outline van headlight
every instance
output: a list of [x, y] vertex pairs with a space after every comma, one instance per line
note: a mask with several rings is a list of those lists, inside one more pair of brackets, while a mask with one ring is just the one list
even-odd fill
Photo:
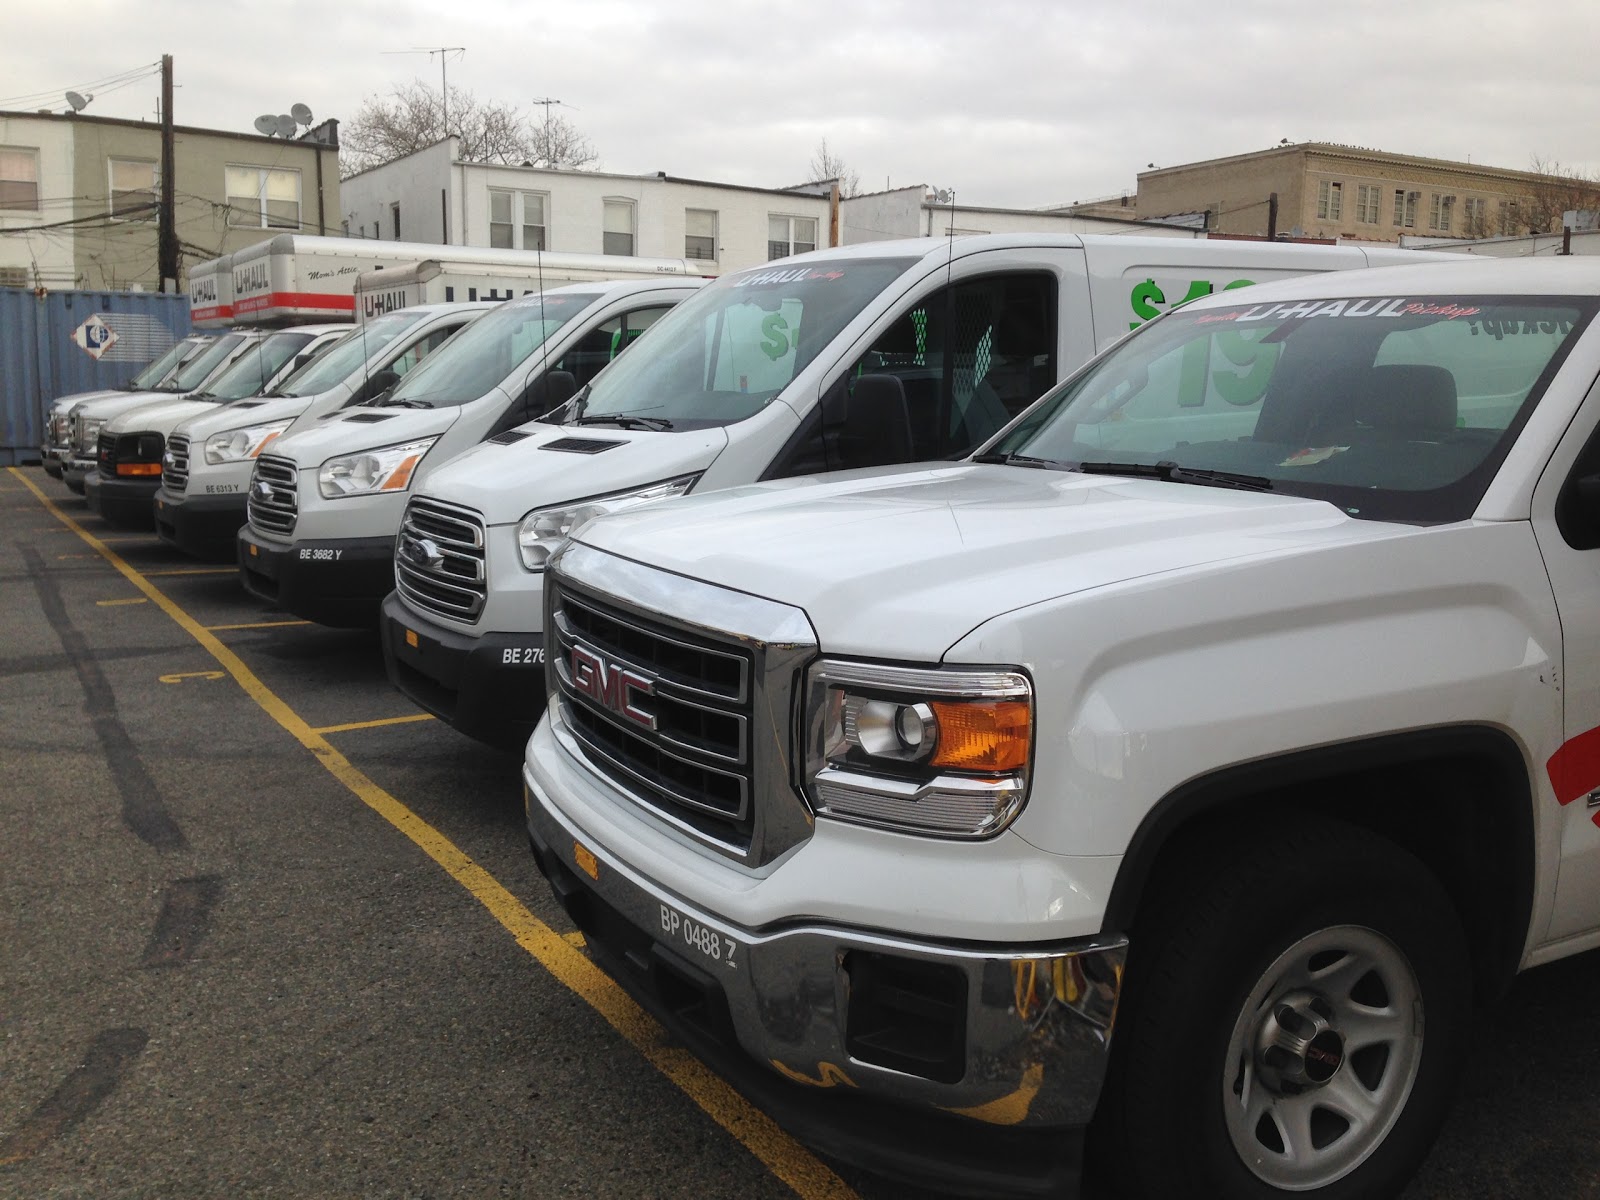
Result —
[[268, 443], [277, 437], [287, 428], [291, 421], [285, 420], [277, 422], [241, 428], [212, 435], [204, 443], [204, 454], [206, 462], [213, 465], [256, 458]]
[[992, 837], [1010, 825], [1025, 804], [1028, 795], [1033, 721], [1032, 688], [1027, 676], [1015, 669], [920, 669], [824, 660], [810, 668], [807, 685], [805, 791], [817, 815], [919, 835], [957, 839]]
[[96, 447], [100, 430], [108, 418], [88, 417], [80, 419], [79, 428], [79, 447], [86, 451], [91, 451]]
[[680, 496], [689, 491], [701, 475], [697, 473], [629, 491], [599, 496], [561, 506], [533, 510], [525, 515], [518, 527], [517, 540], [522, 565], [529, 571], [543, 571], [548, 560], [567, 540], [576, 529], [594, 517], [627, 509], [642, 503]]
[[436, 436], [399, 445], [376, 449], [326, 461], [319, 470], [318, 482], [321, 495], [329, 499], [357, 495], [404, 490], [408, 485], [417, 465], [436, 440]]

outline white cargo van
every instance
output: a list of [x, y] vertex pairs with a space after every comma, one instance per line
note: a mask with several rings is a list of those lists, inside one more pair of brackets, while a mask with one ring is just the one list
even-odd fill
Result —
[[162, 539], [195, 556], [233, 558], [236, 534], [246, 520], [246, 495], [255, 458], [303, 414], [316, 419], [345, 407], [362, 403], [388, 390], [459, 330], [496, 306], [484, 303], [423, 305], [371, 319], [353, 328], [344, 326], [342, 339], [264, 394], [192, 417], [176, 427], [168, 439], [154, 509], [157, 532]]
[[263, 338], [267, 331], [233, 329], [221, 333], [202, 335], [199, 349], [187, 358], [159, 384], [143, 392], [117, 393], [76, 405], [69, 414], [69, 450], [63, 461], [63, 478], [69, 487], [81, 494], [84, 490], [86, 477], [96, 470], [100, 429], [106, 421], [121, 413], [154, 401], [168, 399], [200, 390], [230, 368], [234, 361]]
[[257, 395], [298, 369], [351, 330], [348, 325], [301, 325], [267, 334], [232, 362], [228, 369], [200, 389], [185, 396], [158, 400], [118, 413], [104, 422], [98, 435], [97, 469], [85, 478], [88, 507], [115, 526], [147, 530], [152, 528], [152, 500], [161, 484], [167, 438], [181, 421]]
[[41, 457], [46, 473], [57, 479], [62, 478], [63, 461], [70, 458], [70, 416], [73, 409], [80, 404], [130, 393], [150, 391], [162, 384], [178, 365], [197, 352], [204, 342], [201, 337], [191, 336], [180, 339], [140, 371], [128, 382], [118, 387], [71, 394], [57, 398], [52, 402], [46, 421], [46, 441], [41, 447]]
[[667, 278], [568, 285], [505, 302], [464, 330], [377, 403], [348, 408], [320, 419], [304, 413], [255, 463], [247, 504], [248, 524], [238, 535], [240, 578], [246, 590], [297, 615], [331, 625], [367, 625], [375, 620], [379, 603], [393, 585], [393, 546], [411, 484], [452, 456], [486, 438], [514, 436], [514, 428], [562, 404], [673, 307], [704, 284], [702, 278]]
[[541, 598], [544, 562], [574, 526], [599, 513], [679, 493], [847, 468], [964, 456], [1080, 363], [1170, 302], [1282, 277], [1397, 260], [1438, 262], [1427, 252], [1118, 236], [992, 235], [872, 244], [813, 253], [722, 278], [664, 321], [659, 336], [601, 378], [566, 411], [563, 427], [535, 425], [472, 450], [416, 487], [396, 549], [396, 591], [383, 604], [383, 643], [392, 681], [415, 702], [473, 736], [497, 743], [525, 739], [544, 705], [536, 679], [544, 651]]
[[713, 276], [705, 271], [705, 265], [688, 260], [565, 253], [524, 252], [468, 247], [437, 248], [434, 257], [406, 265], [362, 273], [355, 282], [356, 318], [359, 322], [395, 310], [428, 303], [509, 299], [566, 283], [657, 276]]

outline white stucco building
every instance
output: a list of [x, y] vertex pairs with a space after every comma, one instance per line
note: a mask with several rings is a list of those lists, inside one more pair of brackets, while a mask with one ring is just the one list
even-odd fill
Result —
[[461, 162], [455, 137], [342, 181], [345, 232], [352, 236], [455, 245], [690, 259], [707, 263], [708, 273], [724, 273], [830, 243], [830, 199], [822, 189], [763, 189], [684, 179], [661, 174], [640, 175]]
[[1049, 209], [1013, 209], [963, 203], [959, 195], [941, 202], [932, 188], [919, 184], [846, 198], [840, 205], [841, 243], [846, 245], [883, 239], [988, 233], [1080, 233], [1194, 237], [1197, 231], [1172, 224], [1071, 213]]

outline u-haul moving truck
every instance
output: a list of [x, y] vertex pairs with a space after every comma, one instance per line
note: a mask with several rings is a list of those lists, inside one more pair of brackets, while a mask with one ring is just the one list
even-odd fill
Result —
[[362, 321], [402, 308], [425, 304], [509, 299], [566, 283], [661, 276], [715, 276], [705, 264], [683, 259], [514, 251], [465, 247], [456, 248], [434, 247], [433, 257], [400, 267], [372, 271], [358, 276], [355, 288], [357, 321]]
[[234, 316], [231, 266], [234, 255], [228, 254], [198, 264], [189, 272], [188, 291], [191, 304], [191, 323], [197, 329], [219, 329], [231, 324]]

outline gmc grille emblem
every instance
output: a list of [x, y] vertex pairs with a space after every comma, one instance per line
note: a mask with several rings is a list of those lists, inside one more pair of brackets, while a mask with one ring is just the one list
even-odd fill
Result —
[[618, 663], [608, 662], [597, 654], [579, 645], [573, 645], [569, 653], [569, 664], [575, 690], [602, 707], [653, 733], [657, 727], [656, 715], [638, 707], [634, 698], [654, 694], [654, 681]]

